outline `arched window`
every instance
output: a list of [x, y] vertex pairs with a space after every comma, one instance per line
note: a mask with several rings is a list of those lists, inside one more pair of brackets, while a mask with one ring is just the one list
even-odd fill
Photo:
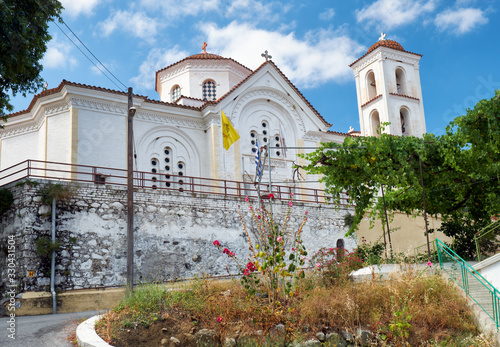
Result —
[[216, 100], [216, 85], [214, 81], [208, 80], [203, 83], [202, 91], [203, 93], [203, 100], [214, 101]]
[[336, 247], [339, 248], [345, 248], [344, 245], [344, 240], [342, 239], [338, 239], [336, 243]]
[[408, 109], [407, 109], [403, 107], [400, 110], [400, 119], [401, 133], [404, 137], [406, 134], [406, 136], [411, 134], [410, 127], [410, 117]]
[[367, 87], [366, 85], [367, 91], [368, 101], [371, 100], [377, 96], [377, 92], [376, 85], [375, 75], [373, 71], [369, 71], [366, 78]]
[[153, 189], [157, 188], [157, 175], [156, 175], [159, 171], [159, 162], [157, 158], [152, 158], [151, 161], [151, 173], [152, 171], [151, 180], [151, 184]]
[[173, 170], [172, 169], [172, 154], [173, 156], [172, 149], [169, 147], [165, 147], [164, 150], [164, 169], [165, 177], [164, 175], [165, 181], [166, 179], [165, 185], [167, 188], [171, 187], [171, 175]]
[[399, 94], [404, 95], [408, 95], [407, 93], [407, 89], [405, 73], [403, 69], [401, 68], [397, 68], [395, 72], [396, 80], [396, 86], [397, 90], [396, 93]]
[[378, 133], [380, 125], [380, 119], [379, 114], [377, 110], [375, 110], [371, 113], [370, 117], [371, 131], [371, 136], [377, 136], [378, 138], [379, 134]]
[[178, 100], [181, 95], [181, 89], [179, 85], [176, 85], [172, 88], [171, 93], [171, 102], [174, 102]]

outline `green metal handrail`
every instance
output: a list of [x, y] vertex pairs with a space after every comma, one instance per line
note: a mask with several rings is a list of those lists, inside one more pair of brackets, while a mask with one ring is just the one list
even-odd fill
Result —
[[484, 237], [492, 232], [495, 232], [500, 226], [500, 219], [493, 222], [484, 228], [482, 229], [474, 235], [474, 241], [475, 239], [477, 257], [479, 262], [481, 262], [482, 261], [479, 243], [479, 239], [483, 237]]
[[[428, 249], [427, 248], [427, 243], [425, 243], [419, 246], [414, 249], [414, 255], [416, 259], [419, 255], [423, 255], [427, 256]], [[433, 241], [430, 242], [431, 256], [432, 261], [437, 260], [437, 255], [435, 254], [437, 250], [436, 247], [436, 243]], [[423, 250], [423, 251], [420, 250], [424, 249]]]
[[481, 308], [495, 322], [498, 332], [500, 327], [500, 292], [480, 274], [475, 270], [464, 260], [442, 242], [436, 238], [436, 244], [440, 266], [458, 285], [464, 289], [465, 293], [475, 301]]

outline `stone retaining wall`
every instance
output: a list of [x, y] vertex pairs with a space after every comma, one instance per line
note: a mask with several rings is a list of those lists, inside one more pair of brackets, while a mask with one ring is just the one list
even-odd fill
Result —
[[[245, 261], [249, 250], [239, 214], [241, 209], [243, 218], [252, 231], [252, 223], [248, 205], [242, 199], [203, 194], [146, 189], [134, 193], [134, 255], [135, 277], [138, 282], [158, 281], [207, 275], [222, 275], [239, 272], [234, 262], [212, 245], [215, 239]], [[71, 198], [57, 202], [56, 237], [60, 245], [56, 253], [56, 290], [62, 290], [122, 285], [126, 282], [126, 187], [88, 184], [80, 184]], [[16, 274], [18, 278], [18, 292], [47, 290], [50, 284], [50, 260], [43, 258], [36, 253], [37, 239], [51, 236], [51, 206], [43, 204], [38, 192], [44, 181], [37, 185], [21, 184], [9, 186], [15, 197], [14, 206], [0, 217], [0, 242], [6, 246], [8, 235], [15, 235], [16, 255]], [[337, 239], [344, 238], [345, 229], [343, 220], [346, 210], [336, 211], [332, 205], [294, 203], [288, 230], [292, 231], [297, 229], [307, 210], [309, 218], [303, 233], [303, 241], [310, 255], [323, 246], [335, 247]], [[7, 289], [6, 251], [0, 253], [1, 289]], [[288, 201], [277, 201], [274, 205], [275, 216], [281, 221], [288, 208]], [[345, 248], [352, 249], [355, 245], [355, 239], [345, 239]]]

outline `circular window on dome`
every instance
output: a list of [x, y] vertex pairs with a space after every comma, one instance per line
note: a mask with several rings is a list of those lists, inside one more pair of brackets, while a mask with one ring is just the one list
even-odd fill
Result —
[[157, 165], [157, 160], [156, 159], [152, 159], [151, 162], [152, 165], [155, 166]]
[[179, 163], [178, 166], [179, 169], [183, 169], [183, 164], [181, 163]]
[[165, 149], [164, 152], [167, 156], [168, 155], [170, 154], [170, 150], [169, 149]]
[[170, 170], [170, 166], [166, 165], [165, 168], [166, 171], [169, 171]]
[[268, 140], [267, 141], [267, 137], [264, 137], [263, 140], [266, 144]]
[[152, 170], [152, 173], [156, 173], [157, 171], [154, 167]]
[[170, 159], [169, 158], [165, 158], [165, 162], [168, 163], [170, 162]]
[[262, 127], [265, 128], [267, 127], [267, 123], [266, 122], [262, 122]]

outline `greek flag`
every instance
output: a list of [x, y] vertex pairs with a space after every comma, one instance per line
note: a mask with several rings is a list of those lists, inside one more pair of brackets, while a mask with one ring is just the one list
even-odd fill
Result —
[[260, 149], [258, 144], [258, 140], [256, 140], [255, 145], [255, 155], [256, 173], [256, 182], [261, 177], [262, 173], [262, 164], [260, 158]]

